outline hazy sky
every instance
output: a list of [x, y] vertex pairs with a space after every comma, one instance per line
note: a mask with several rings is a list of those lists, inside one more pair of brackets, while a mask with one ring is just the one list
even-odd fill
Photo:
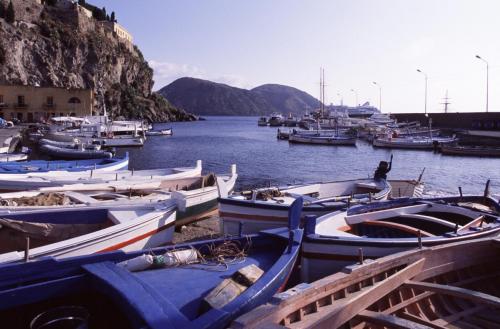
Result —
[[115, 11], [119, 22], [133, 34], [134, 40], [155, 71], [155, 90], [182, 76], [198, 77], [248, 89], [266, 83], [277, 83], [297, 87], [319, 98], [319, 67], [325, 67], [327, 102], [339, 103], [341, 93], [345, 104], [354, 105], [356, 96], [350, 89], [357, 90], [360, 103], [366, 100], [378, 106], [378, 88], [371, 83], [376, 80], [382, 87], [382, 112], [415, 112], [424, 110], [424, 76], [415, 70], [419, 68], [428, 74], [428, 111], [433, 112], [443, 111], [443, 98], [448, 89], [451, 111], [485, 111], [486, 64], [474, 57], [478, 54], [490, 62], [490, 111], [500, 111], [500, 1], [419, 0], [411, 1], [398, 0], [386, 1], [369, 0], [359, 1], [312, 0], [308, 1], [282, 0], [221, 0], [177, 1], [155, 0], [90, 0], [93, 4], [106, 7], [108, 12]]

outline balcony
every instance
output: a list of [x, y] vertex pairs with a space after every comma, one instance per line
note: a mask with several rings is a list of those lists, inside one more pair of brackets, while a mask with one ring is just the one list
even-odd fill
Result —
[[43, 103], [43, 108], [48, 110], [50, 109], [54, 109], [56, 108], [56, 104], [54, 103], [45, 103], [44, 105]]
[[28, 104], [24, 103], [15, 103], [14, 106], [15, 109], [23, 109], [28, 108]]

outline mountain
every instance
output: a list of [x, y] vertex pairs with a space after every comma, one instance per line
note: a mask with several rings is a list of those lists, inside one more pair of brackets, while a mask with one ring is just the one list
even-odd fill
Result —
[[274, 84], [268, 84], [260, 86], [250, 90], [238, 88], [215, 82], [195, 78], [185, 77], [177, 80], [157, 91], [175, 106], [198, 115], [240, 115], [245, 116], [268, 115], [274, 112], [301, 114], [307, 109], [315, 109], [318, 105], [318, 100], [304, 92], [292, 87]]
[[[192, 116], [174, 107], [160, 95], [152, 92], [153, 80], [153, 71], [148, 65], [139, 49], [128, 39], [124, 38], [122, 33], [124, 29], [105, 17], [96, 17], [95, 13], [69, 0], [48, 1], [12, 0], [15, 13], [14, 21], [0, 14], [0, 84], [41, 86], [45, 87], [86, 88], [94, 90], [95, 100], [94, 108], [102, 110], [104, 102], [111, 117], [144, 118], [153, 121], [166, 121], [189, 120]], [[7, 0], [1, 0], [3, 7], [7, 6]]]

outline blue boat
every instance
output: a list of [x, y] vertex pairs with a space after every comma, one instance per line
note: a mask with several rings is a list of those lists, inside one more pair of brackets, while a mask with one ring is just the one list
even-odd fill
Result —
[[114, 171], [128, 168], [129, 160], [128, 152], [122, 157], [116, 157], [109, 159], [91, 159], [74, 161], [60, 160], [36, 160], [21, 162], [0, 162], [0, 174], [16, 174], [39, 173], [46, 173], [56, 171], [63, 171], [76, 172], [93, 170], [96, 171]]
[[[18, 265], [5, 265], [0, 268], [0, 323], [6, 327], [29, 327], [30, 321], [40, 322], [42, 318], [44, 323], [74, 320], [84, 324], [87, 318], [95, 328], [224, 328], [236, 317], [266, 302], [277, 292], [283, 289], [292, 271], [300, 249], [303, 233], [298, 227], [302, 205], [301, 197], [289, 209], [289, 227], [270, 230], [253, 235], [206, 241], [130, 253], [116, 252], [57, 260], [52, 258]], [[231, 298], [219, 306], [209, 301], [209, 297], [227, 295], [217, 293], [227, 280], [250, 265], [258, 266], [263, 272]], [[158, 266], [159, 262], [165, 264], [169, 253], [182, 251], [194, 252], [203, 262], [196, 264], [169, 266]], [[137, 271], [131, 270], [142, 257], [154, 257], [154, 267]], [[235, 253], [228, 253], [231, 246], [239, 251]], [[222, 255], [228, 256], [223, 260]]]

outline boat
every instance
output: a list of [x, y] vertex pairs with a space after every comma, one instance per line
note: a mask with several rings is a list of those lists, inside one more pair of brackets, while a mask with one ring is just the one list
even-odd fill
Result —
[[58, 191], [54, 188], [49, 191], [38, 190], [21, 192], [0, 193], [0, 216], [7, 216], [12, 213], [30, 210], [30, 211], [41, 210], [79, 208], [91, 206], [143, 205], [152, 205], [169, 200], [174, 200], [177, 206], [176, 227], [180, 227], [207, 217], [217, 210], [217, 197], [224, 196], [233, 191], [237, 178], [236, 165], [232, 165], [230, 175], [219, 175], [209, 174], [199, 177], [185, 178], [164, 181], [161, 188], [152, 190], [142, 189], [133, 189], [125, 191], [98, 190], [94, 191], [74, 191], [71, 185], [63, 187]]
[[168, 129], [156, 130], [150, 130], [146, 132], [146, 136], [168, 136], [173, 135], [173, 131], [172, 128], [166, 128]]
[[440, 152], [445, 155], [473, 156], [482, 157], [500, 157], [500, 147], [488, 146], [470, 146], [447, 144], [441, 144], [440, 147]]
[[266, 126], [268, 125], [268, 121], [267, 117], [260, 117], [258, 120], [258, 126]]
[[290, 112], [288, 116], [284, 121], [284, 126], [289, 127], [296, 127], [298, 125], [299, 121], [299, 119], [295, 117], [294, 118]]
[[278, 113], [272, 113], [270, 117], [268, 123], [269, 121], [269, 126], [282, 126], [284, 123], [284, 118], [282, 114]]
[[202, 165], [201, 160], [198, 160], [195, 167], [185, 167], [161, 169], [141, 170], [123, 170], [112, 172], [94, 172], [93, 170], [77, 172], [71, 172], [61, 171], [56, 175], [24, 174], [4, 174], [0, 175], [0, 191], [4, 192], [17, 191], [24, 191], [38, 189], [47, 192], [53, 190], [58, 191], [62, 189], [70, 189], [74, 191], [92, 191], [101, 190], [124, 191], [139, 189], [156, 189], [161, 188], [165, 181], [176, 179], [194, 177], [201, 175]]
[[[224, 328], [238, 316], [255, 308], [283, 289], [291, 273], [299, 252], [303, 231], [297, 227], [300, 214], [300, 205], [297, 201], [290, 216], [290, 226], [253, 235], [198, 242], [126, 253], [120, 251], [60, 260], [50, 258], [25, 264], [11, 264], [0, 267], [0, 319], [3, 324], [9, 323], [13, 327], [27, 327], [31, 321], [46, 323], [80, 318], [73, 313], [64, 317], [55, 316], [47, 319], [48, 314], [58, 313], [63, 305], [77, 305], [92, 321], [92, 326], [99, 328], [203, 328], [207, 329]], [[37, 314], [49, 311], [35, 320]], [[86, 325], [84, 320], [77, 325]]]
[[240, 317], [230, 325], [232, 329], [247, 328], [429, 328], [497, 328], [500, 322], [499, 312], [500, 304], [500, 266], [496, 260], [500, 258], [500, 238], [486, 238], [413, 250], [399, 253], [374, 261], [362, 259], [358, 264], [346, 268], [342, 271], [310, 284], [301, 284], [275, 296], [267, 303]]
[[302, 249], [301, 277], [304, 282], [311, 282], [331, 274], [357, 261], [361, 249], [364, 257], [374, 259], [398, 252], [418, 247], [419, 245], [428, 246], [481, 238], [500, 234], [500, 206], [496, 200], [482, 196], [461, 196], [425, 199], [401, 199], [358, 206], [314, 218], [308, 218], [305, 223], [306, 233]]
[[299, 197], [304, 198], [303, 216], [312, 215], [318, 216], [345, 208], [349, 205], [363, 202], [383, 200], [387, 199], [391, 191], [391, 186], [385, 179], [377, 180], [368, 178], [342, 181], [323, 182], [261, 188], [232, 194], [219, 199], [219, 212], [221, 231], [225, 234], [248, 234], [257, 232], [264, 229], [280, 227], [286, 223], [288, 209], [294, 200]]
[[288, 140], [290, 135], [290, 131], [282, 131], [282, 130], [278, 128], [277, 133], [277, 139], [280, 140]]
[[24, 161], [28, 159], [28, 154], [26, 153], [4, 153], [0, 154], [0, 162], [15, 162]]
[[92, 159], [76, 161], [60, 160], [34, 160], [22, 162], [0, 162], [0, 180], [3, 174], [30, 174], [53, 175], [58, 174], [62, 171], [73, 172], [89, 171], [92, 170], [95, 172], [108, 172], [120, 170], [128, 168], [129, 160], [128, 152], [122, 157], [116, 157], [109, 159]]
[[96, 148], [96, 147], [87, 148], [81, 145], [75, 148], [59, 147], [51, 145], [41, 145], [39, 148], [41, 152], [53, 157], [61, 159], [109, 159], [113, 157], [113, 153], [105, 150], [101, 150], [100, 147]]
[[37, 260], [49, 256], [60, 258], [64, 258], [120, 249], [130, 251], [145, 248], [150, 248], [172, 241], [175, 224], [175, 212], [176, 204], [171, 199], [161, 203], [144, 205], [87, 206], [83, 208], [36, 210], [27, 210], [3, 215], [0, 221], [0, 264]]
[[144, 137], [135, 137], [127, 135], [114, 135], [111, 137], [99, 137], [91, 135], [89, 136], [76, 134], [72, 134], [63, 132], [49, 132], [44, 135], [44, 139], [55, 141], [64, 142], [68, 142], [72, 143], [76, 137], [83, 145], [97, 144], [103, 147], [139, 147], [144, 145]]
[[288, 139], [289, 143], [305, 144], [322, 145], [348, 146], [355, 146], [356, 144], [357, 137], [353, 136], [331, 134], [333, 135], [313, 134], [305, 134], [291, 133]]
[[458, 140], [454, 137], [439, 137], [417, 136], [409, 136], [405, 137], [398, 137], [394, 138], [390, 137], [378, 137], [373, 140], [373, 147], [388, 148], [415, 149], [434, 150], [439, 148], [437, 147], [447, 144], [455, 143]]

